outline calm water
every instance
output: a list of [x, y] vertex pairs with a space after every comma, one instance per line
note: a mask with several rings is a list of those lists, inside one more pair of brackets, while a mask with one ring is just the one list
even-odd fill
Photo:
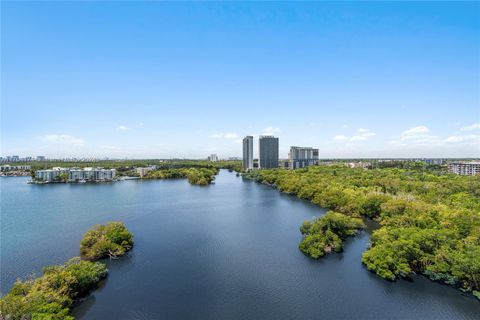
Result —
[[386, 282], [367, 271], [360, 262], [361, 254], [368, 245], [368, 230], [347, 242], [344, 253], [331, 255], [317, 262], [303, 256], [297, 247], [300, 237], [298, 229], [303, 220], [323, 214], [324, 210], [265, 186], [238, 178], [223, 170], [214, 185], [206, 187], [190, 186], [186, 180], [154, 181], [127, 181], [111, 184], [85, 185], [28, 185], [25, 178], [1, 178], [1, 291], [7, 292], [16, 278], [40, 272], [42, 266], [60, 263], [78, 254], [78, 245], [82, 234], [92, 225], [113, 220], [122, 220], [135, 235], [136, 245], [130, 254], [109, 264], [110, 275], [104, 285], [73, 311], [78, 319], [367, 319], [480, 319], [480, 302], [453, 289], [416, 276], [413, 281]]

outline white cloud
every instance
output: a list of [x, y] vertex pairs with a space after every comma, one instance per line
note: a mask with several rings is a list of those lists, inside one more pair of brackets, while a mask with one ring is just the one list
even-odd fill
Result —
[[463, 131], [467, 131], [480, 130], [480, 123], [477, 123], [467, 126], [461, 128], [460, 130]]
[[426, 126], [420, 125], [422, 126], [417, 126], [404, 131], [402, 134], [403, 135], [409, 135], [424, 134], [429, 132], [429, 130]]
[[210, 135], [211, 138], [220, 139], [238, 139], [238, 134], [234, 133], [218, 133]]
[[348, 137], [344, 135], [336, 135], [334, 138], [335, 141], [341, 141], [348, 140]]
[[264, 133], [262, 134], [267, 135], [274, 135], [279, 133], [282, 131], [278, 128], [274, 128], [276, 127], [269, 126], [264, 129]]
[[475, 135], [471, 134], [469, 135], [461, 135], [451, 136], [447, 138], [444, 140], [443, 141], [447, 143], [451, 143], [470, 142], [475, 142], [480, 143], [480, 135]]
[[119, 131], [126, 131], [131, 129], [123, 125], [121, 125], [117, 127], [116, 130]]
[[42, 140], [52, 143], [65, 145], [74, 146], [82, 146], [85, 144], [85, 140], [70, 135], [64, 134], [49, 134], [51, 135], [46, 135], [38, 137]]
[[344, 129], [348, 128], [349, 126], [347, 124], [343, 124], [342, 127]]
[[357, 134], [351, 137], [348, 137], [344, 135], [336, 135], [334, 138], [335, 141], [345, 141], [347, 140], [351, 142], [360, 141], [365, 141], [372, 137], [376, 135], [377, 134], [368, 129], [362, 128], [357, 129]]
[[[430, 130], [425, 126], [419, 126], [408, 129], [401, 133], [399, 141], [397, 140], [392, 141], [391, 143], [400, 146], [416, 145], [427, 146], [434, 146], [438, 147], [455, 144], [465, 144], [480, 143], [480, 135], [469, 134], [467, 135], [465, 134], [453, 135], [446, 138], [441, 138], [437, 136], [430, 134]], [[476, 127], [472, 125], [464, 128], [469, 128], [469, 129], [463, 131], [475, 130], [470, 128]]]
[[429, 129], [425, 126], [421, 125], [419, 126], [413, 127], [402, 132], [401, 135], [400, 139], [403, 141], [408, 140], [423, 141], [427, 140], [431, 140], [437, 137], [433, 136], [428, 135]]
[[357, 135], [352, 137], [348, 140], [353, 141], [366, 141], [368, 138], [365, 136], [359, 135]]

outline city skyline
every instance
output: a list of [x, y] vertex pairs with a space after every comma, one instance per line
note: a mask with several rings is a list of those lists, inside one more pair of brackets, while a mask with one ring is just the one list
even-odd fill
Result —
[[[480, 158], [480, 102], [479, 83], [480, 26], [477, 3], [156, 3], [123, 3], [119, 5], [103, 2], [73, 3], [34, 3], [2, 2], [2, 78], [1, 155], [44, 155], [51, 158], [73, 157], [148, 158], [205, 158], [214, 152], [221, 158], [242, 156], [242, 138], [246, 136], [273, 135], [280, 138], [279, 158], [287, 158], [290, 146], [311, 146], [319, 149], [319, 158]], [[254, 157], [258, 159], [258, 150], [254, 148]]]

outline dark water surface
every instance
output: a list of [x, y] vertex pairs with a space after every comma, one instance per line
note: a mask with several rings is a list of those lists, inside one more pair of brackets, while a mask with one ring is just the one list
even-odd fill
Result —
[[480, 319], [480, 302], [456, 290], [418, 277], [411, 281], [388, 282], [367, 271], [361, 264], [361, 253], [368, 247], [368, 230], [348, 241], [343, 254], [333, 254], [318, 261], [307, 258], [296, 248], [300, 239], [299, 226], [306, 219], [326, 212], [304, 201], [280, 193], [272, 188], [238, 178], [233, 174], [222, 170], [214, 185], [206, 187], [190, 186], [186, 180], [124, 181], [119, 183], [90, 185], [28, 185], [25, 178], [1, 178], [1, 289], [3, 294], [9, 290], [16, 278], [39, 272], [43, 266], [60, 263], [78, 254], [81, 235], [92, 225], [113, 220], [122, 220], [134, 234], [136, 243], [132, 252], [119, 260], [108, 262], [110, 273], [104, 284], [73, 311], [78, 319], [434, 319]]

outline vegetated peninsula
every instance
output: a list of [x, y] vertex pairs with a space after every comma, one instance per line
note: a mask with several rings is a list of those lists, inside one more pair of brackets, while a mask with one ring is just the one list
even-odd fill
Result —
[[343, 242], [347, 237], [355, 235], [358, 230], [365, 227], [361, 219], [350, 217], [340, 213], [332, 211], [329, 211], [323, 216], [312, 221], [305, 221], [303, 225], [300, 228], [303, 238], [299, 246], [300, 250], [311, 257], [317, 259], [333, 251], [336, 252], [341, 252], [343, 249]]
[[199, 185], [206, 185], [210, 184], [214, 181], [215, 177], [218, 172], [218, 168], [181, 168], [179, 169], [163, 169], [151, 171], [147, 173], [144, 179], [172, 179], [187, 178], [190, 184]]
[[[273, 185], [281, 191], [311, 201], [319, 206], [331, 209], [338, 213], [326, 213], [324, 217], [305, 223], [300, 229], [304, 236], [299, 248], [312, 258], [318, 258], [330, 251], [338, 251], [341, 247], [341, 241], [361, 226], [358, 220], [351, 220], [364, 216], [380, 221], [380, 228], [372, 233], [370, 248], [364, 252], [362, 261], [368, 268], [384, 279], [393, 280], [399, 277], [407, 277], [413, 273], [420, 273], [435, 281], [440, 281], [470, 292], [479, 297], [480, 287], [480, 176], [459, 176], [435, 171], [429, 172], [423, 167], [412, 167], [407, 169], [387, 168], [368, 170], [338, 166], [317, 166], [294, 170], [260, 170], [247, 173], [244, 177], [253, 178], [262, 183]], [[338, 212], [344, 215], [346, 219], [340, 219]]]
[[144, 176], [141, 178], [148, 179], [176, 179], [187, 178], [190, 184], [197, 185], [208, 185], [214, 182], [215, 177], [218, 173], [220, 169], [227, 169], [230, 171], [242, 172], [241, 162], [237, 161], [172, 161], [153, 166], [155, 169], [146, 171]]
[[133, 236], [121, 222], [111, 222], [106, 225], [95, 226], [85, 234], [81, 242], [81, 251], [89, 260], [84, 260], [79, 257], [72, 258], [62, 265], [51, 266], [43, 268], [43, 275], [37, 278], [28, 279], [24, 281], [18, 280], [7, 295], [0, 300], [0, 319], [25, 320], [23, 319], [73, 320], [70, 311], [76, 302], [98, 286], [101, 281], [107, 277], [108, 271], [106, 264], [96, 261], [107, 256], [119, 256], [123, 254], [133, 246]]

